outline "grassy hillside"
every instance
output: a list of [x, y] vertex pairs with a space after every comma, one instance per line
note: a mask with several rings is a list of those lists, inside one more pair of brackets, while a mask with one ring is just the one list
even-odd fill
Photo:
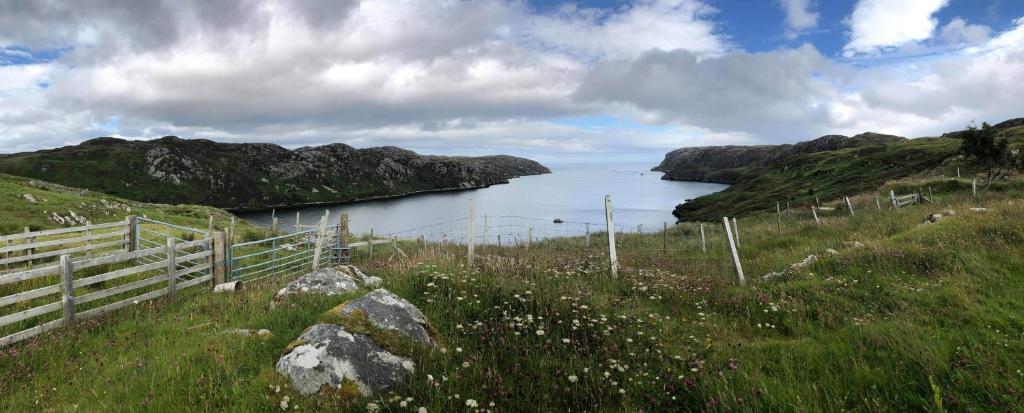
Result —
[[[209, 216], [214, 217], [216, 227], [225, 228], [233, 215], [216, 208], [192, 205], [175, 205], [153, 204], [131, 201], [108, 195], [0, 173], [0, 204], [3, 210], [0, 214], [0, 234], [9, 234], [23, 231], [27, 227], [34, 231], [82, 224], [63, 224], [53, 218], [54, 214], [65, 218], [72, 215], [80, 216], [95, 224], [123, 220], [127, 215], [146, 216], [153, 219], [194, 228], [207, 229]], [[239, 221], [240, 229], [255, 228]]]
[[[799, 155], [789, 158], [784, 163], [770, 167], [740, 168], [728, 171], [734, 178], [730, 187], [720, 192], [697, 198], [677, 207], [673, 214], [681, 220], [710, 220], [725, 215], [733, 216], [774, 209], [777, 202], [788, 203], [793, 207], [813, 204], [816, 196], [823, 200], [859, 193], [879, 186], [892, 178], [923, 174], [955, 174], [956, 162], [950, 158], [954, 157], [959, 147], [959, 140], [948, 138], [927, 138], [901, 141], [884, 145], [875, 145]], [[966, 165], [962, 173], [969, 174]]]
[[461, 157], [427, 156], [394, 147], [357, 149], [343, 144], [336, 144], [290, 150], [273, 144], [231, 144], [199, 139], [164, 138], [150, 141], [129, 141], [112, 138], [97, 138], [78, 145], [34, 152], [0, 155], [0, 172], [45, 180], [146, 202], [197, 204], [224, 208], [265, 209], [276, 206], [345, 202], [376, 197], [401, 195], [423, 191], [462, 189], [506, 183], [508, 178], [551, 172], [535, 161], [508, 156]]
[[[677, 225], [664, 235], [624, 235], [618, 247], [623, 264], [619, 279], [609, 277], [600, 243], [587, 250], [578, 238], [541, 241], [526, 249], [482, 247], [478, 268], [467, 269], [461, 249], [426, 249], [403, 243], [409, 258], [391, 257], [384, 245], [373, 261], [356, 254], [357, 265], [385, 280], [385, 286], [419, 306], [436, 326], [444, 349], [413, 354], [418, 373], [396, 393], [354, 402], [329, 396], [301, 397], [272, 368], [285, 346], [324, 311], [351, 297], [309, 298], [289, 306], [269, 307], [270, 297], [287, 280], [275, 280], [238, 295], [216, 295], [196, 289], [173, 301], [161, 300], [127, 309], [96, 321], [15, 345], [0, 352], [0, 409], [8, 411], [277, 411], [287, 395], [288, 409], [298, 411], [366, 411], [370, 401], [385, 411], [473, 411], [466, 404], [470, 399], [487, 411], [1013, 411], [1024, 403], [1024, 241], [1024, 182], [1013, 181], [972, 201], [966, 181], [906, 180], [889, 183], [886, 188], [913, 189], [934, 186], [937, 205], [920, 205], [894, 210], [876, 211], [871, 192], [854, 198], [857, 215], [830, 214], [817, 226], [803, 210], [784, 216], [781, 236], [774, 213], [740, 218], [742, 260], [749, 281], [746, 287], [737, 285], [720, 229], [709, 225], [709, 253], [701, 255], [694, 224]], [[821, 259], [774, 282], [760, 282], [759, 275], [782, 269], [812, 253]], [[228, 328], [268, 328], [275, 334], [267, 341], [221, 333]], [[934, 224], [920, 225], [925, 216], [948, 209], [957, 213]], [[864, 247], [845, 246], [855, 240]]]
[[[956, 138], [957, 131], [938, 138], [901, 139], [893, 136], [866, 133], [849, 138], [838, 136], [828, 136], [794, 145], [750, 147], [719, 147], [685, 148], [671, 152], [657, 169], [666, 172], [665, 179], [719, 182], [732, 184], [727, 190], [691, 200], [674, 208], [674, 215], [681, 221], [709, 220], [724, 215], [730, 216], [775, 210], [776, 201], [793, 206], [809, 205], [818, 199], [832, 199], [877, 188], [886, 181], [915, 176], [926, 177], [955, 176], [958, 166], [963, 176], [969, 176], [977, 172], [970, 163], [959, 158], [960, 139]], [[1013, 148], [1024, 149], [1024, 126], [1008, 126], [1018, 123], [1014, 120], [1000, 123], [998, 135], [1009, 139]]]

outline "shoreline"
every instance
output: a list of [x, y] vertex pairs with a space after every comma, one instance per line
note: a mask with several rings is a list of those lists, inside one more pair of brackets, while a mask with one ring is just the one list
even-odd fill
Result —
[[399, 194], [374, 196], [340, 201], [333, 201], [311, 202], [295, 204], [285, 204], [260, 207], [246, 208], [222, 208], [232, 214], [239, 213], [251, 213], [264, 212], [279, 209], [295, 209], [328, 205], [332, 206], [345, 205], [374, 201], [387, 200], [426, 194], [464, 191], [480, 189], [485, 189], [495, 185], [501, 185], [508, 184], [510, 179], [514, 179], [526, 176], [535, 176], [539, 175], [550, 174], [552, 172], [515, 176], [504, 179], [504, 181], [485, 185], [466, 187], [454, 187], [422, 190]]

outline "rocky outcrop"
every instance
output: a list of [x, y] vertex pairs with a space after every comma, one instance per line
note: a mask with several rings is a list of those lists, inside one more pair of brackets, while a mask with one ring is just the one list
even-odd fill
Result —
[[113, 138], [97, 138], [78, 145], [49, 150], [0, 156], [0, 172], [43, 179], [66, 185], [91, 189], [145, 202], [204, 204], [223, 208], [254, 209], [276, 206], [344, 202], [422, 192], [476, 188], [505, 183], [511, 178], [550, 172], [547, 168], [532, 160], [508, 156], [461, 157], [427, 156], [396, 147], [382, 147], [357, 149], [342, 143], [291, 150], [272, 144], [229, 144], [200, 139], [189, 140], [173, 136], [150, 141], [130, 141]]
[[378, 289], [329, 311], [322, 317], [324, 321], [309, 328], [298, 337], [276, 364], [277, 371], [290, 378], [296, 390], [303, 394], [334, 393], [349, 397], [375, 395], [394, 389], [415, 371], [415, 363], [404, 354], [410, 348], [395, 344], [394, 340], [408, 340], [429, 349], [435, 342], [427, 332], [428, 324], [425, 316], [412, 304], [386, 290]]
[[827, 135], [816, 139], [795, 144], [744, 146], [717, 146], [682, 148], [669, 152], [661, 163], [652, 170], [666, 173], [662, 178], [668, 180], [699, 181], [729, 183], [734, 183], [743, 178], [748, 170], [784, 164], [796, 155], [817, 153], [873, 145], [882, 145], [902, 140], [905, 138], [868, 132], [850, 137], [839, 135]]
[[354, 386], [362, 396], [370, 396], [383, 393], [395, 388], [404, 382], [408, 376], [414, 372], [414, 364], [409, 358], [398, 356], [381, 348], [367, 336], [348, 332], [344, 327], [333, 324], [318, 324], [311, 327], [299, 336], [293, 348], [278, 360], [275, 370], [291, 379], [294, 388], [299, 392], [306, 395], [324, 391], [345, 391], [347, 386]]
[[276, 294], [274, 299], [277, 303], [292, 295], [301, 294], [339, 295], [359, 291], [359, 283], [363, 277], [361, 271], [352, 266], [340, 266], [323, 268], [306, 274], [290, 282]]
[[434, 344], [427, 330], [428, 324], [426, 317], [414, 305], [384, 289], [377, 289], [361, 297], [346, 303], [337, 310], [340, 315], [354, 315], [365, 316], [368, 321], [376, 327], [385, 330], [395, 331], [421, 344], [430, 346]]

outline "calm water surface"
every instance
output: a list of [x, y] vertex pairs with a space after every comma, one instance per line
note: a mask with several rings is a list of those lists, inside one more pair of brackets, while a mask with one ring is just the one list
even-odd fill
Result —
[[[586, 230], [584, 223], [590, 223], [594, 231], [604, 229], [604, 195], [611, 195], [616, 226], [620, 230], [659, 230], [665, 222], [675, 222], [671, 212], [676, 205], [688, 199], [719, 191], [727, 187], [721, 184], [663, 181], [660, 173], [648, 171], [649, 165], [618, 165], [552, 166], [552, 173], [511, 179], [509, 184], [465, 191], [421, 194], [391, 199], [330, 206], [308, 207], [276, 211], [281, 227], [290, 231], [295, 223], [296, 210], [300, 213], [300, 221], [305, 224], [315, 224], [328, 208], [334, 223], [338, 213], [349, 213], [351, 231], [356, 234], [368, 233], [372, 228], [377, 235], [396, 234], [403, 237], [424, 236], [435, 241], [444, 237], [458, 238], [457, 233], [465, 233], [468, 200], [475, 199], [477, 227], [482, 227], [484, 214], [488, 216], [490, 238], [503, 233], [509, 240], [516, 236], [523, 238], [531, 226], [534, 238], [579, 234]], [[270, 227], [271, 211], [238, 214], [243, 218], [261, 226]], [[554, 224], [556, 218], [564, 220], [564, 224]], [[482, 229], [478, 229], [477, 236], [482, 234]]]

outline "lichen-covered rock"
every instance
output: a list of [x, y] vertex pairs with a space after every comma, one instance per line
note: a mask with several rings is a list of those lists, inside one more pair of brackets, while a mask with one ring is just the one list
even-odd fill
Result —
[[291, 379], [294, 388], [302, 394], [312, 394], [322, 390], [335, 390], [354, 385], [362, 396], [369, 396], [383, 393], [394, 388], [403, 383], [410, 374], [414, 372], [414, 364], [410, 359], [395, 355], [379, 347], [369, 338], [363, 335], [350, 333], [340, 326], [332, 324], [316, 324], [300, 335], [293, 349], [278, 360], [275, 370]]
[[276, 294], [275, 301], [280, 301], [290, 295], [297, 294], [310, 294], [339, 295], [359, 290], [359, 286], [353, 277], [351, 271], [346, 269], [327, 267], [307, 274], [300, 277], [289, 283]]
[[363, 279], [364, 286], [371, 288], [376, 288], [380, 287], [383, 283], [383, 279], [379, 277], [372, 276], [368, 276]]
[[428, 333], [428, 321], [421, 311], [412, 304], [384, 289], [378, 289], [347, 303], [339, 309], [340, 315], [351, 315], [357, 312], [365, 316], [369, 322], [380, 329], [395, 331], [423, 345], [433, 346], [434, 342]]
[[340, 265], [335, 267], [335, 269], [348, 275], [358, 282], [359, 281], [364, 281], [367, 277], [360, 269], [353, 265]]

